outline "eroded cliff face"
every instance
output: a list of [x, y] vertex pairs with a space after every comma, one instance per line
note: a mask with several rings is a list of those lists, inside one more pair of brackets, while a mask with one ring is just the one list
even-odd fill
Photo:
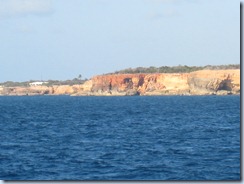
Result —
[[90, 84], [91, 89], [90, 91], [90, 95], [156, 95], [203, 95], [218, 94], [222, 95], [231, 94], [240, 94], [240, 70], [203, 70], [190, 73], [180, 73], [166, 74], [162, 73], [150, 74], [122, 74], [110, 75], [96, 76], [91, 79]]
[[150, 74], [120, 74], [96, 76], [81, 85], [76, 85], [68, 86], [70, 85], [52, 86], [42, 86], [20, 87], [9, 87], [11, 88], [0, 87], [0, 94], [5, 95], [77, 95], [84, 96], [88, 95], [101, 96], [105, 96], [144, 95], [208, 95], [215, 94], [219, 95], [236, 94], [240, 94], [240, 70], [202, 70], [190, 73], [180, 73], [166, 74], [162, 73]]
[[240, 93], [240, 70], [201, 70], [203, 71], [198, 71], [190, 73], [188, 78], [188, 82], [191, 94], [207, 94], [211, 93], [216, 94], [227, 94], [231, 93], [236, 94]]
[[140, 87], [144, 84], [145, 74], [122, 74], [118, 75], [110, 75], [96, 76], [91, 79], [92, 83], [91, 89], [91, 93], [95, 95], [133, 95], [138, 94], [138, 87]]
[[144, 83], [139, 89], [140, 95], [162, 95], [173, 94], [171, 95], [178, 94], [184, 94], [188, 93], [187, 74], [180, 74], [174, 73], [176, 74], [150, 74], [145, 76]]
[[119, 74], [115, 75], [106, 75], [93, 77], [91, 80], [92, 82], [91, 92], [95, 95], [156, 95], [173, 94], [184, 93], [188, 92], [189, 86], [187, 80], [188, 74]]

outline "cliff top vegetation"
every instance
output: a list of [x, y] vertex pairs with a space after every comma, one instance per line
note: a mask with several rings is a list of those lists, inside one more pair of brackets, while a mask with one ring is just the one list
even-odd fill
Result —
[[215, 65], [197, 66], [188, 66], [184, 65], [172, 66], [173, 67], [167, 66], [155, 67], [151, 66], [149, 67], [145, 67], [129, 68], [117, 71], [116, 71], [113, 73], [107, 73], [110, 74], [125, 74], [144, 73], [187, 73], [200, 70], [217, 70], [236, 69], [240, 69], [240, 64], [231, 64], [227, 65]]
[[[151, 66], [149, 67], [144, 67], [130, 68], [113, 72], [114, 73], [108, 73], [104, 75], [113, 74], [124, 74], [145, 73], [187, 73], [200, 70], [219, 70], [236, 69], [240, 69], [240, 64], [230, 64], [228, 65], [216, 65], [196, 66], [188, 66], [184, 65], [172, 66], [173, 67], [167, 66], [155, 67]], [[69, 85], [82, 84], [89, 79], [82, 79], [82, 77], [80, 74], [78, 77], [71, 80], [63, 80], [65, 81], [59, 80], [51, 80], [45, 81], [48, 83], [43, 84], [44, 86], [63, 85]], [[9, 87], [18, 87], [16, 86], [25, 87], [30, 86], [30, 82], [34, 82], [39, 80], [29, 80], [31, 81], [19, 82], [8, 81], [1, 83], [0, 82], [0, 86]]]
[[[82, 84], [88, 79], [83, 79], [75, 78], [71, 80], [63, 80], [65, 81], [59, 80], [49, 80], [44, 82], [48, 82], [41, 85], [45, 86], [62, 85], [69, 85]], [[19, 82], [8, 81], [1, 83], [0, 82], [0, 86], [9, 87], [26, 87], [30, 86], [30, 83], [35, 82], [40, 80], [29, 80], [31, 81]]]

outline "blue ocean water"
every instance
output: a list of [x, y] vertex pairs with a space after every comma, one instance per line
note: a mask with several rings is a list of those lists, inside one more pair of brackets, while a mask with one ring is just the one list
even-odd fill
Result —
[[240, 180], [240, 96], [160, 96], [100, 97], [41, 96], [31, 96], [15, 97], [0, 97], [0, 179], [5, 180]]

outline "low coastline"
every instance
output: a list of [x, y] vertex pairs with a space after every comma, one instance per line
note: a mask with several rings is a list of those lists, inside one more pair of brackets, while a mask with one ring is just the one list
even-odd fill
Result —
[[175, 95], [187, 96], [194, 95], [240, 95], [240, 69], [233, 69], [231, 70], [205, 70], [188, 73], [170, 73], [172, 74], [161, 73], [145, 74], [147, 73], [129, 74], [121, 74], [103, 75], [95, 76], [83, 84], [67, 85], [56, 85], [50, 86], [44, 85], [20, 87], [8, 87], [0, 86], [0, 96], [23, 96], [46, 95], [59, 95], [82, 96], [152, 96]]

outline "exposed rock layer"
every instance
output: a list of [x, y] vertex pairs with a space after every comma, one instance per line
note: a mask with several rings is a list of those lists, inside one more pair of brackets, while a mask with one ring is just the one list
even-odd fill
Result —
[[149, 74], [124, 74], [110, 75], [96, 76], [92, 78], [92, 82], [91, 93], [93, 95], [191, 95], [191, 94], [195, 95], [224, 94], [236, 94], [240, 93], [240, 70], [203, 70], [190, 73], [181, 73], [165, 74], [161, 73]]
[[17, 87], [13, 87], [9, 88], [5, 87], [0, 87], [0, 94], [5, 95], [46, 95], [44, 94], [53, 95], [83, 95], [108, 96], [113, 95], [117, 96], [132, 95], [208, 95], [215, 94], [219, 95], [234, 94], [240, 94], [240, 70], [202, 70], [190, 73], [179, 73], [167, 74], [163, 73], [147, 74], [122, 74], [106, 75], [96, 76], [81, 85], [76, 85], [68, 86], [70, 85], [53, 86], [49, 87], [45, 86]]

